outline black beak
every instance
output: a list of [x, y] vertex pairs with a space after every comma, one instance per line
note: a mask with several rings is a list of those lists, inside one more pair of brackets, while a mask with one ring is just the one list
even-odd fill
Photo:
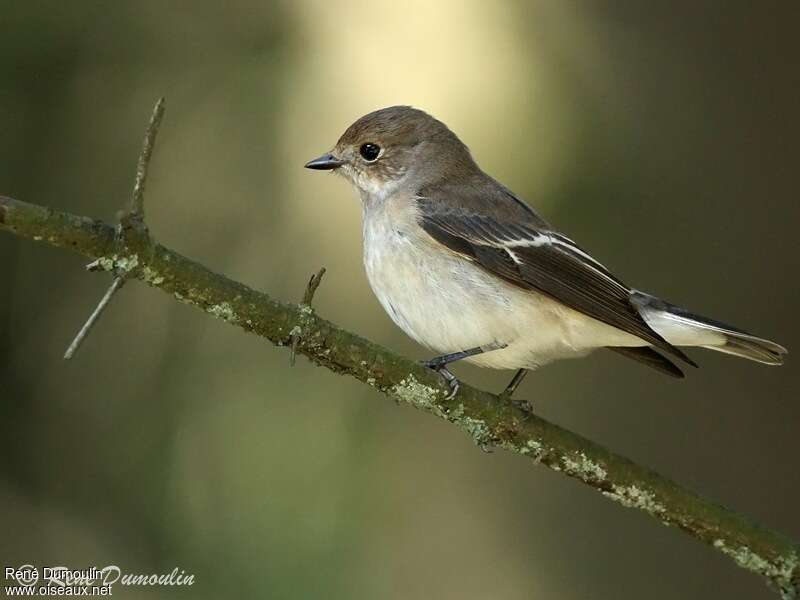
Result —
[[344, 164], [342, 160], [335, 158], [332, 154], [328, 153], [310, 161], [303, 166], [306, 168], [320, 170], [333, 170]]

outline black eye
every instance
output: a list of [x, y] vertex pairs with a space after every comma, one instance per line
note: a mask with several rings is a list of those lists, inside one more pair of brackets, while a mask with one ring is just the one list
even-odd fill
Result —
[[370, 162], [376, 160], [380, 153], [380, 148], [377, 144], [367, 143], [361, 146], [359, 151], [361, 156], [366, 160]]

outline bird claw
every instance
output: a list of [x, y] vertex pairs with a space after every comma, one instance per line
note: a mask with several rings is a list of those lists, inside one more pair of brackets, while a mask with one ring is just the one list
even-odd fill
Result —
[[509, 396], [507, 398], [513, 406], [517, 408], [523, 412], [529, 415], [534, 413], [533, 405], [530, 401], [519, 399], [513, 399]]
[[452, 400], [456, 395], [460, 388], [460, 384], [457, 378], [453, 377], [453, 379], [449, 379], [445, 378], [451, 391], [446, 397], [446, 400]]
[[440, 374], [447, 383], [450, 389], [450, 393], [446, 396], [446, 400], [452, 400], [458, 392], [460, 385], [458, 378], [447, 369], [445, 364], [438, 363], [436, 360], [422, 361], [423, 366], [431, 369]]

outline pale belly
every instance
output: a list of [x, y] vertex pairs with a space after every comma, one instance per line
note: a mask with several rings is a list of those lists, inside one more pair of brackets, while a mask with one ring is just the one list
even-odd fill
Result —
[[469, 261], [439, 247], [434, 250], [425, 237], [412, 242], [412, 234], [376, 223], [364, 223], [364, 263], [371, 287], [391, 319], [409, 336], [439, 355], [492, 344], [505, 344], [505, 348], [474, 356], [466, 360], [480, 366], [503, 369], [534, 368], [558, 359], [585, 355], [594, 348], [611, 345], [642, 345], [641, 340], [587, 317], [537, 293], [519, 289], [489, 274]]

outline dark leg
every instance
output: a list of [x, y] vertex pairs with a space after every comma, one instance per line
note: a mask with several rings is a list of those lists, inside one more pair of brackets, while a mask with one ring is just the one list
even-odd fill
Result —
[[528, 373], [528, 370], [523, 368], [518, 370], [508, 385], [505, 389], [501, 394], [502, 397], [510, 398], [522, 382]]
[[443, 365], [438, 367], [431, 367], [443, 377], [449, 386], [451, 390], [446, 399], [452, 399], [458, 391], [459, 387], [459, 381], [455, 375], [448, 370], [446, 366]]
[[441, 367], [443, 367], [450, 363], [482, 353], [485, 351], [483, 347], [479, 346], [466, 350], [449, 354], [442, 355], [428, 360], [424, 362], [424, 365], [432, 369], [436, 370]]
[[459, 387], [459, 380], [446, 368], [448, 364], [466, 358], [494, 350], [505, 348], [505, 344], [492, 343], [492, 344], [472, 348], [462, 351], [439, 356], [423, 362], [423, 365], [436, 371], [441, 374], [448, 384], [451, 389], [448, 399], [453, 398], [457, 392]]

